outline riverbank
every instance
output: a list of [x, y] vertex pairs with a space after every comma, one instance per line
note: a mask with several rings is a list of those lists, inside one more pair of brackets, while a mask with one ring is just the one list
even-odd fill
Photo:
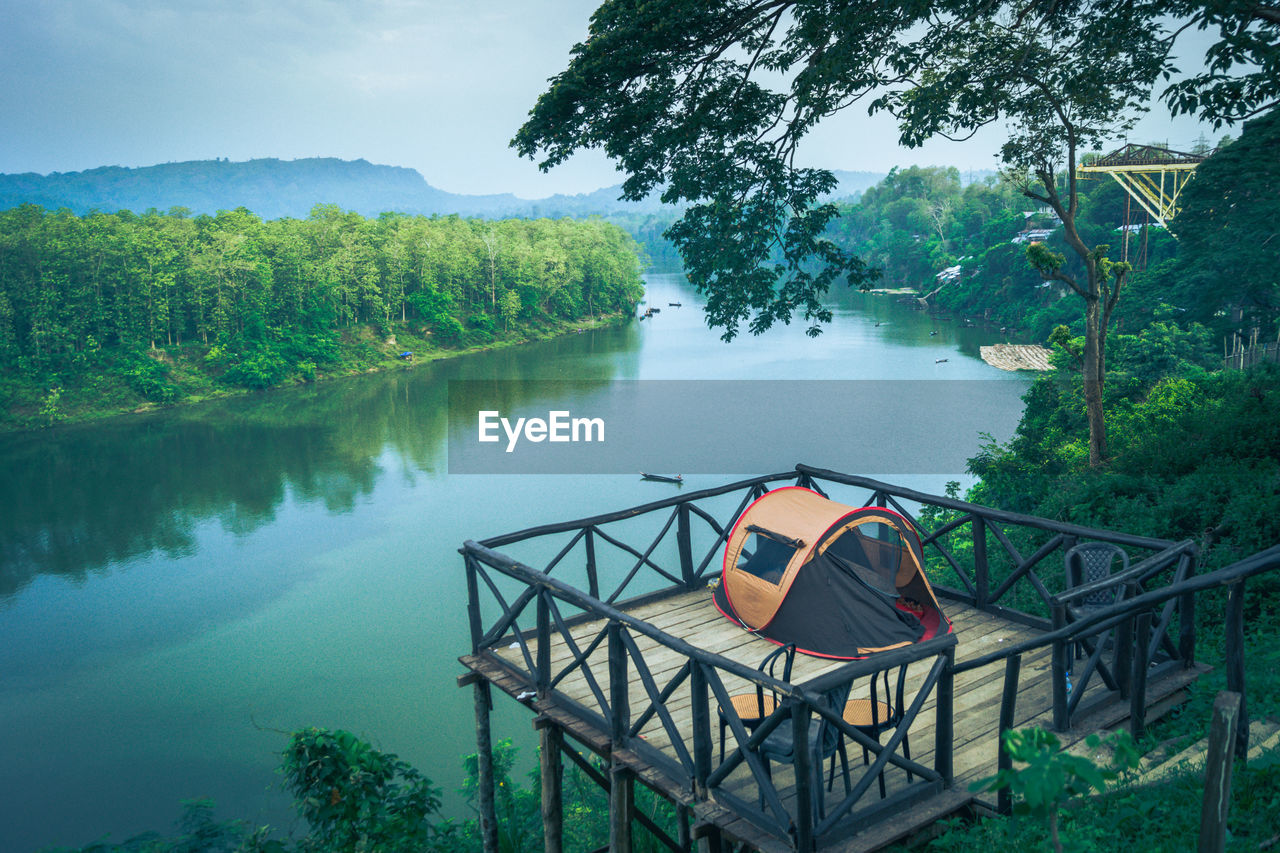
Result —
[[[394, 324], [392, 335], [383, 338], [369, 325], [355, 326], [342, 333], [333, 362], [306, 371], [264, 390], [224, 384], [210, 362], [215, 347], [196, 344], [155, 349], [142, 355], [97, 355], [94, 365], [86, 358], [82, 372], [32, 379], [16, 375], [16, 371], [0, 372], [0, 435], [48, 428], [57, 425], [76, 424], [247, 395], [287, 387], [389, 370], [408, 369], [425, 363], [541, 341], [629, 321], [634, 315], [629, 311], [506, 331], [495, 331], [493, 340], [464, 347], [441, 347], [432, 341], [431, 335], [409, 324]], [[163, 403], [148, 398], [138, 388], [139, 367], [128, 365], [127, 358], [138, 360], [163, 373], [172, 399]], [[414, 354], [410, 359], [400, 357], [406, 352]]]

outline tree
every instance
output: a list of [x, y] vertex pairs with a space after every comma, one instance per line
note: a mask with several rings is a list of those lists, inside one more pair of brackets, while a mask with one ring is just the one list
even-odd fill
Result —
[[1172, 225], [1182, 239], [1175, 278], [1180, 279], [1182, 307], [1191, 309], [1200, 319], [1212, 322], [1220, 308], [1230, 308], [1229, 330], [1248, 334], [1255, 326], [1270, 336], [1280, 315], [1280, 285], [1275, 262], [1280, 253], [1276, 224], [1280, 211], [1275, 189], [1280, 183], [1280, 108], [1247, 123], [1238, 140], [1201, 163], [1183, 195], [1181, 211]]
[[800, 140], [823, 118], [861, 100], [898, 118], [901, 143], [913, 148], [931, 137], [966, 138], [985, 125], [1006, 121], [1011, 132], [1000, 156], [1015, 174], [1023, 175], [1026, 194], [1053, 208], [1062, 220], [1079, 272], [1043, 255], [1033, 257], [1044, 275], [1067, 282], [1086, 304], [1085, 382], [1094, 465], [1105, 457], [1105, 430], [1101, 407], [1106, 319], [1119, 291], [1124, 269], [1107, 261], [1105, 247], [1085, 245], [1074, 226], [1078, 203], [1074, 172], [1077, 155], [1128, 128], [1168, 64], [1169, 36], [1161, 23], [1164, 3], [1091, 0], [1065, 4], [974, 3], [967, 0], [885, 6], [847, 3], [815, 4], [789, 0], [689, 0], [660, 4], [629, 0], [608, 0], [594, 14], [588, 41], [575, 47], [569, 67], [552, 81], [512, 144], [548, 169], [579, 148], [602, 147], [627, 172], [623, 195], [634, 200], [661, 186], [663, 201], [693, 203], [667, 233], [682, 252], [691, 281], [708, 297], [708, 322], [732, 338], [744, 320], [756, 334], [798, 312], [813, 324], [830, 319], [820, 300], [837, 274], [864, 285], [874, 273], [823, 238], [836, 209], [815, 202], [834, 183], [830, 172], [794, 165]]

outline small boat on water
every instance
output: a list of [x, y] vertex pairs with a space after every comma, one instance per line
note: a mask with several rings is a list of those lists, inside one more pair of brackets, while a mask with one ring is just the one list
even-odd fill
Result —
[[670, 307], [681, 307], [683, 303], [679, 302], [669, 302], [668, 305]]
[[646, 480], [679, 484], [683, 482], [683, 478], [680, 474], [670, 475], [657, 474], [641, 472], [642, 479]]

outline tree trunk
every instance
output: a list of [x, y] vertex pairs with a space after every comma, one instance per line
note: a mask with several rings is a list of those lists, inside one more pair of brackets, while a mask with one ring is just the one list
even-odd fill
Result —
[[1086, 299], [1085, 329], [1086, 333], [1083, 357], [1083, 383], [1089, 432], [1089, 459], [1091, 468], [1100, 466], [1106, 457], [1106, 431], [1103, 407], [1103, 346], [1104, 342], [1100, 301], [1096, 298]]

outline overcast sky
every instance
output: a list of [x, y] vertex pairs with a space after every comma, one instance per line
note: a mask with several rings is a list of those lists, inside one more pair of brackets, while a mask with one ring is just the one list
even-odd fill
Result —
[[[595, 0], [7, 0], [0, 37], [0, 172], [70, 172], [106, 165], [139, 166], [195, 159], [327, 156], [415, 168], [434, 186], [460, 193], [512, 192], [525, 198], [590, 191], [622, 179], [601, 155], [586, 154], [544, 176], [531, 162], [519, 159], [507, 145], [549, 78], [564, 68], [571, 45], [584, 38]], [[886, 171], [894, 165], [954, 165], [964, 170], [994, 168], [1000, 132], [992, 130], [965, 144], [939, 142], [911, 152], [897, 147], [891, 123], [850, 109], [814, 132], [805, 152], [812, 165], [851, 170]], [[1134, 141], [1168, 140], [1175, 148], [1190, 146], [1202, 129], [1186, 121], [1174, 124], [1160, 107], [1136, 130]]]

